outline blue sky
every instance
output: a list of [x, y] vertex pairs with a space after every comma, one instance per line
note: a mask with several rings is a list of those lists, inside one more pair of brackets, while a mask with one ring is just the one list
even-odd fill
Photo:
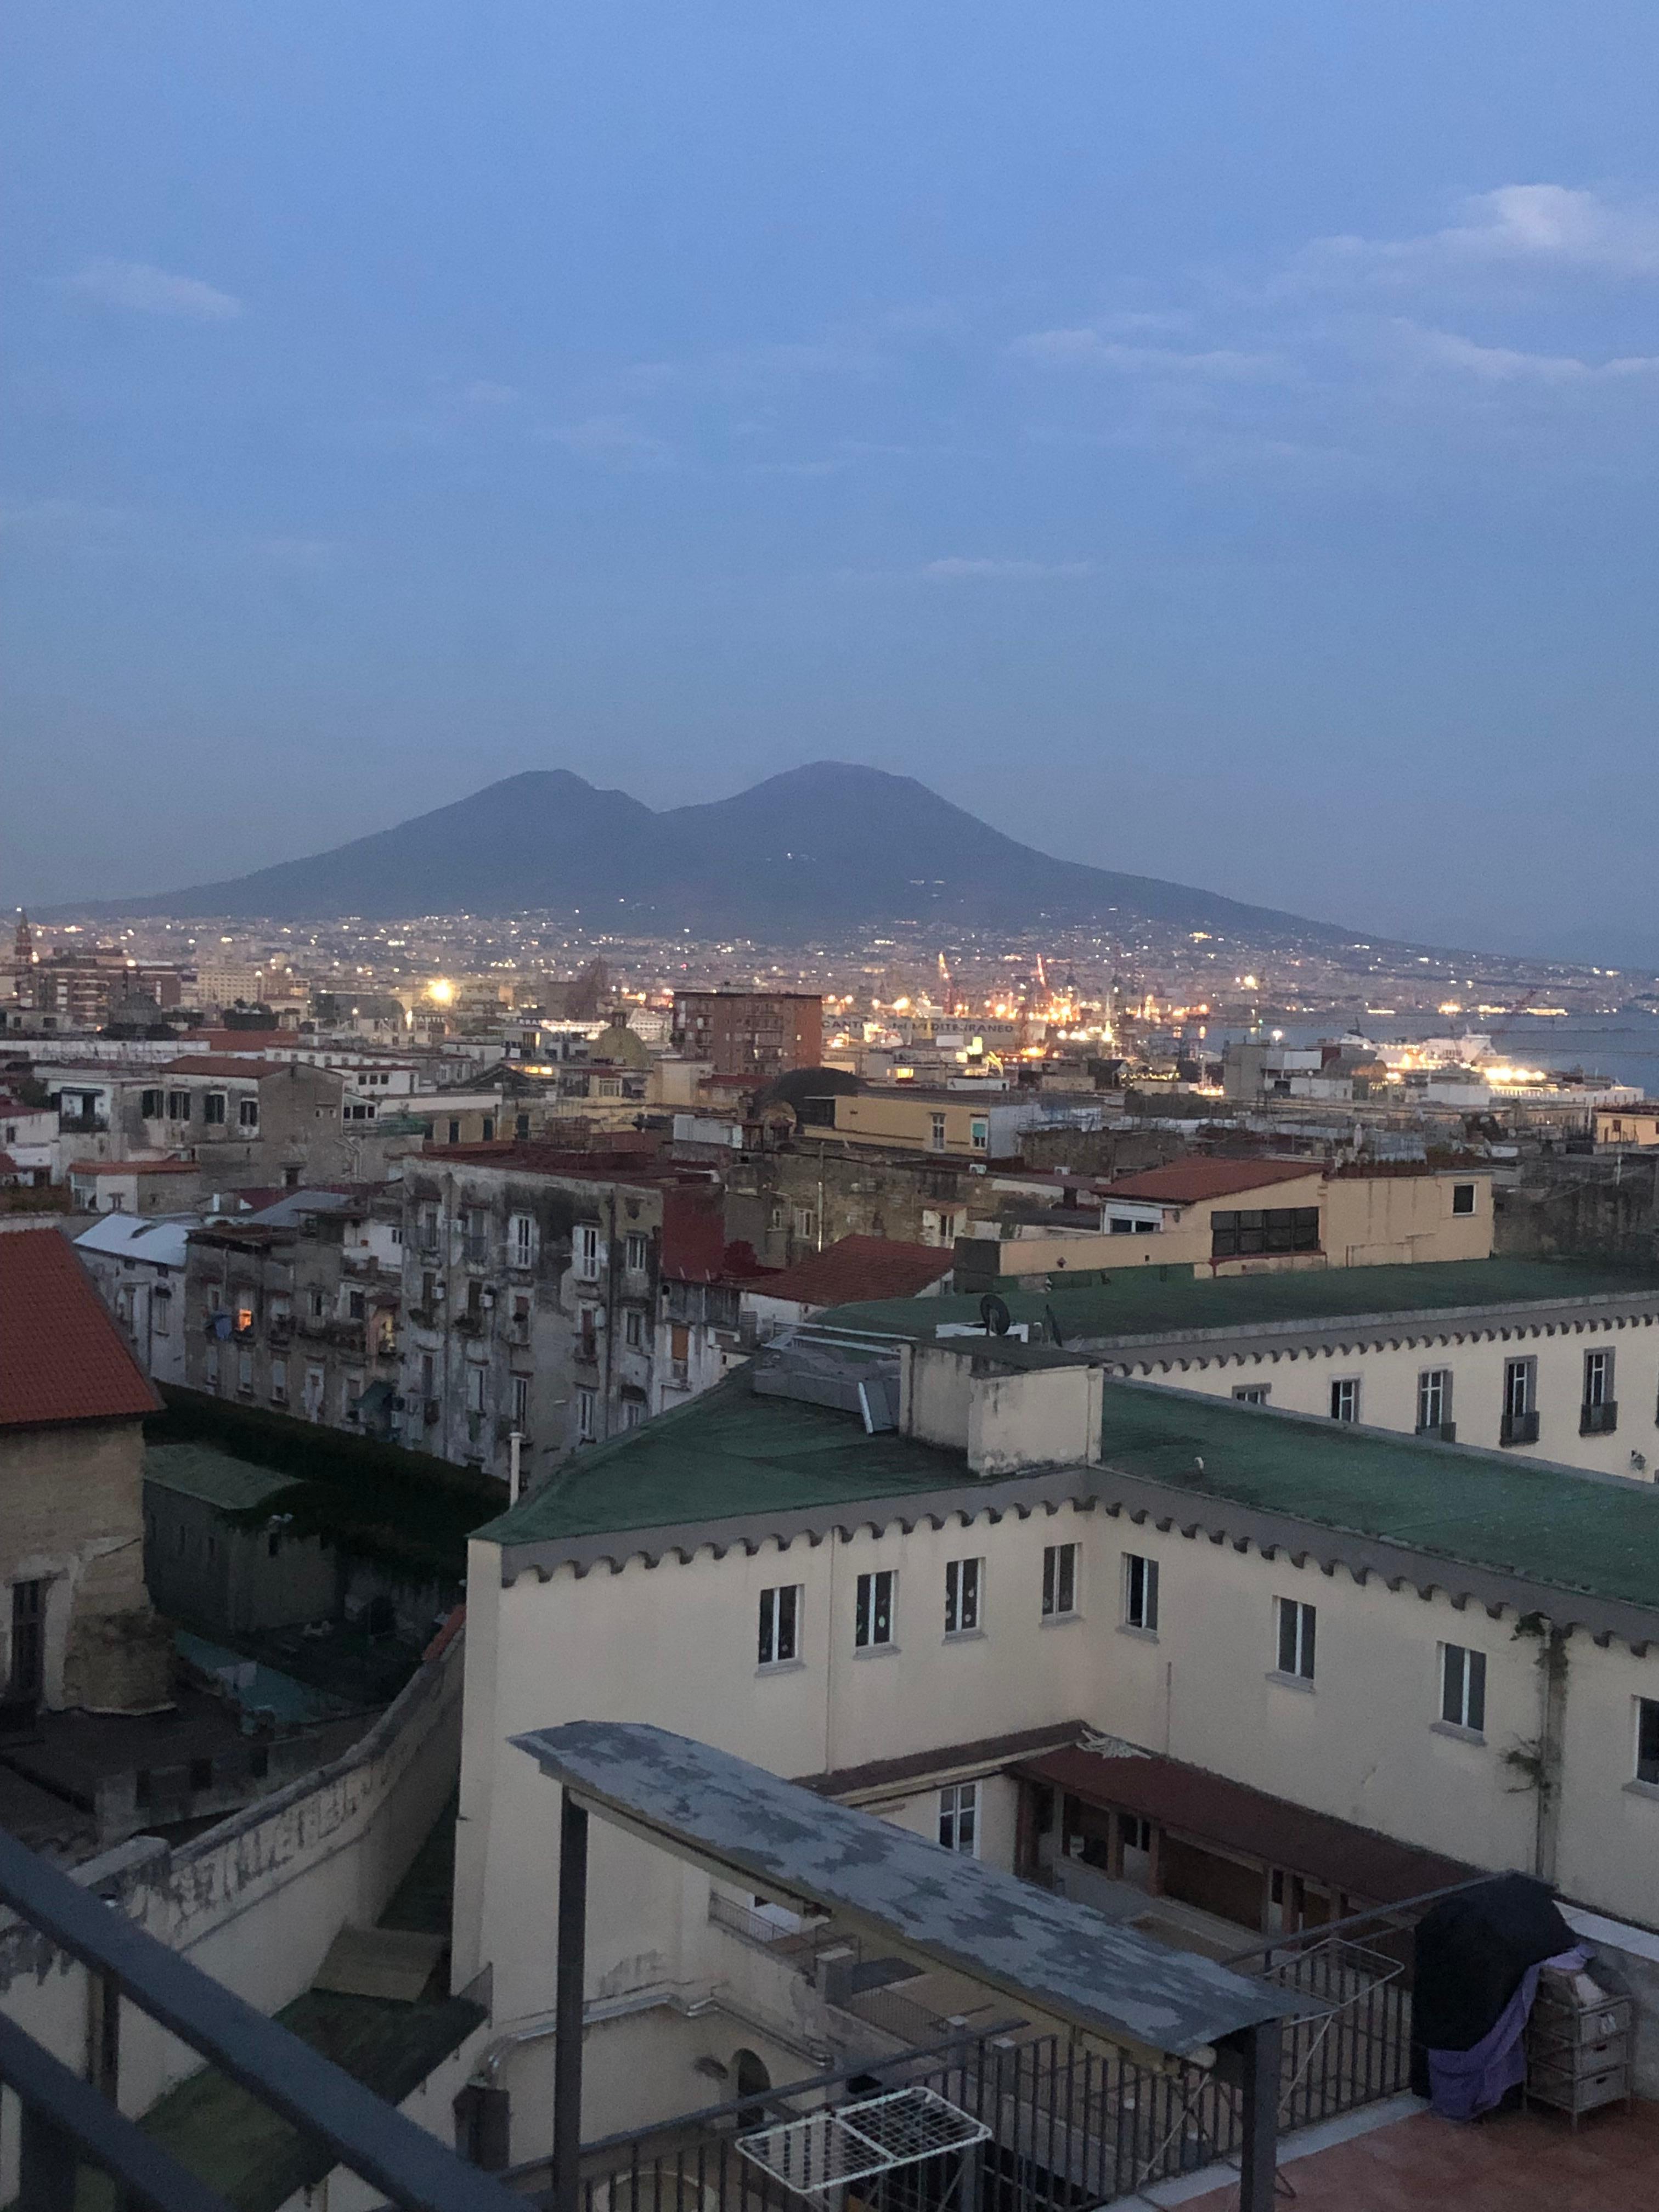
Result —
[[1659, 417], [1659, 169], [1651, 122], [1659, 14], [1646, 6], [1104, 0], [955, 5], [784, 0], [106, 5], [12, 0], [0, 51], [0, 146], [7, 204], [0, 507], [9, 899], [154, 889], [319, 848], [526, 767], [564, 765], [662, 805], [732, 791], [774, 769], [828, 755], [902, 769], [1048, 849], [1413, 936], [1620, 953], [1645, 921], [1659, 801], [1655, 437]]

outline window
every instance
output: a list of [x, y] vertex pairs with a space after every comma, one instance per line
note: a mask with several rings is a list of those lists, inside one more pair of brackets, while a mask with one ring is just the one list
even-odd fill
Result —
[[274, 1403], [285, 1403], [288, 1396], [287, 1361], [282, 1358], [272, 1358], [270, 1368], [270, 1395]]
[[1482, 1652], [1448, 1643], [1442, 1647], [1441, 1719], [1445, 1723], [1479, 1734], [1484, 1731], [1486, 1656]]
[[167, 1115], [168, 1119], [187, 1122], [191, 1118], [191, 1095], [186, 1090], [169, 1091], [167, 1096]]
[[856, 1578], [854, 1644], [858, 1650], [891, 1646], [894, 1639], [894, 1611], [895, 1571], [889, 1570], [864, 1574]]
[[625, 1266], [629, 1273], [643, 1273], [648, 1267], [649, 1239], [647, 1235], [639, 1232], [629, 1232], [626, 1237]]
[[1334, 1379], [1330, 1385], [1329, 1407], [1331, 1419], [1339, 1422], [1356, 1423], [1358, 1419], [1360, 1380], [1355, 1376]]
[[158, 1336], [165, 1336], [170, 1333], [171, 1291], [164, 1287], [158, 1287], [152, 1291], [151, 1304], [151, 1323], [153, 1334]]
[[1139, 1555], [1125, 1554], [1124, 1625], [1155, 1635], [1158, 1626], [1158, 1562]]
[[228, 1095], [222, 1091], [212, 1091], [205, 1094], [203, 1102], [203, 1121], [207, 1125], [222, 1125], [225, 1122]]
[[621, 1407], [623, 1429], [630, 1431], [641, 1426], [646, 1418], [646, 1407], [643, 1400], [637, 1397], [627, 1397], [623, 1400]]
[[15, 1582], [11, 1588], [11, 1613], [8, 1693], [13, 1702], [38, 1701], [44, 1690], [46, 1581], [39, 1579]]
[[1615, 1425], [1617, 1410], [1613, 1388], [1613, 1353], [1611, 1348], [1587, 1351], [1583, 1357], [1583, 1397], [1581, 1413], [1581, 1433], [1601, 1434], [1612, 1432]]
[[975, 1558], [948, 1562], [945, 1570], [945, 1632], [947, 1636], [964, 1634], [978, 1631], [980, 1623], [982, 1560]]
[[257, 1096], [245, 1096], [240, 1099], [238, 1109], [238, 1125], [244, 1132], [257, 1132], [259, 1121], [259, 1103]]
[[786, 1214], [784, 1206], [780, 1203], [775, 1203], [770, 1206], [769, 1217], [769, 1228], [771, 1232], [781, 1232], [785, 1229]]
[[1443, 1434], [1451, 1425], [1452, 1371], [1445, 1367], [1420, 1371], [1418, 1381], [1417, 1426], [1419, 1434]]
[[527, 1427], [529, 1378], [524, 1376], [514, 1376], [511, 1384], [511, 1422], [514, 1429], [522, 1431]]
[[366, 1317], [366, 1294], [361, 1291], [352, 1291], [348, 1293], [348, 1304], [349, 1318], [359, 1322]]
[[978, 1783], [971, 1782], [945, 1787], [939, 1791], [938, 1840], [944, 1849], [971, 1856], [977, 1856]]
[[1504, 1444], [1536, 1443], [1539, 1433], [1539, 1419], [1536, 1404], [1536, 1361], [1529, 1357], [1508, 1359], [1504, 1364], [1500, 1442]]
[[204, 1372], [207, 1387], [211, 1390], [217, 1390], [220, 1371], [219, 1352], [216, 1345], [210, 1344], [205, 1353]]
[[495, 1134], [495, 1119], [493, 1115], [485, 1115], [482, 1117], [481, 1125], [482, 1140], [487, 1143], [494, 1140]]
[[480, 1414], [484, 1411], [485, 1400], [486, 1370], [482, 1364], [470, 1363], [466, 1369], [466, 1408], [469, 1413]]
[[574, 1243], [576, 1269], [578, 1275], [586, 1279], [596, 1279], [599, 1272], [599, 1232], [598, 1227], [591, 1224], [579, 1224], [575, 1230]]
[[1659, 1701], [1638, 1698], [1637, 1702], [1638, 1714], [1638, 1731], [1636, 1780], [1659, 1788]]
[[641, 1309], [630, 1306], [624, 1312], [624, 1341], [629, 1347], [640, 1348], [645, 1341], [644, 1315]]
[[797, 1208], [795, 1212], [795, 1235], [800, 1241], [815, 1242], [817, 1233], [817, 1218], [815, 1210], [811, 1208]]
[[520, 1269], [529, 1268], [533, 1263], [536, 1241], [534, 1216], [519, 1212], [512, 1215], [509, 1223], [509, 1265]]
[[597, 1395], [591, 1388], [579, 1388], [576, 1394], [578, 1441], [584, 1442], [594, 1440]]
[[474, 1265], [482, 1264], [488, 1256], [489, 1237], [489, 1217], [486, 1209], [469, 1206], [465, 1214], [464, 1247], [465, 1261]]
[[1477, 1186], [1473, 1183], [1455, 1183], [1452, 1188], [1452, 1200], [1451, 1210], [1454, 1216], [1473, 1216], [1476, 1211]]
[[421, 1395], [424, 1400], [431, 1400], [434, 1395], [435, 1380], [435, 1364], [433, 1353], [426, 1352], [420, 1355], [420, 1376]]
[[1271, 1386], [1264, 1383], [1234, 1387], [1231, 1395], [1235, 1402], [1261, 1406], [1269, 1402]]
[[1320, 1249], [1320, 1209], [1315, 1207], [1215, 1212], [1211, 1216], [1212, 1259], [1270, 1254], [1315, 1252]]
[[579, 1327], [578, 1357], [589, 1364], [597, 1360], [598, 1309], [584, 1305], [579, 1311]]
[[943, 1112], [934, 1112], [930, 1115], [930, 1133], [929, 1141], [930, 1150], [942, 1151], [946, 1148], [946, 1115]]
[[160, 1089], [146, 1089], [141, 1092], [141, 1117], [146, 1121], [162, 1119], [164, 1096]]
[[1278, 1620], [1278, 1674], [1311, 1682], [1315, 1674], [1316, 1632], [1316, 1609], [1314, 1605], [1282, 1598], [1274, 1600]]
[[447, 1122], [447, 1141], [453, 1145], [459, 1144], [461, 1134], [461, 1124], [459, 1118], [450, 1117]]
[[972, 1117], [969, 1123], [970, 1149], [980, 1153], [988, 1152], [988, 1119], [982, 1117]]
[[439, 1209], [435, 1204], [425, 1204], [420, 1208], [418, 1234], [421, 1249], [430, 1252], [437, 1248], [439, 1235]]
[[251, 1394], [253, 1387], [253, 1362], [252, 1351], [244, 1347], [238, 1352], [237, 1372], [237, 1382], [240, 1392]]
[[1074, 1542], [1046, 1547], [1043, 1555], [1042, 1613], [1044, 1619], [1069, 1617], [1077, 1612], [1078, 1547]]
[[763, 1667], [783, 1664], [799, 1659], [799, 1630], [804, 1585], [790, 1585], [762, 1590], [759, 1601], [758, 1664]]

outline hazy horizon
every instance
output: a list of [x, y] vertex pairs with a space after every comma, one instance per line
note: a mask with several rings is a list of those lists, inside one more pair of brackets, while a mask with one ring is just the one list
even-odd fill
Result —
[[903, 772], [1039, 850], [1418, 942], [1623, 961], [1659, 945], [1638, 914], [1659, 817], [1653, 428], [1659, 402], [1659, 183], [1650, 117], [1659, 22], [1626, 0], [1595, 10], [1414, 0], [1387, 12], [1271, 0], [1259, 10], [848, 5], [822, 13], [745, 1], [441, 8], [62, 9], [21, 0], [0, 32], [6, 190], [0, 641], [9, 769], [1, 896], [33, 907], [182, 887], [329, 848], [530, 768], [565, 768], [660, 808], [727, 795], [780, 769], [830, 757]]

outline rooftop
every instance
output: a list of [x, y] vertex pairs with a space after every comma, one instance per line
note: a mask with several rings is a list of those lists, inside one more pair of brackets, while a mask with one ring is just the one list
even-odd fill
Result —
[[210, 1445], [198, 1443], [148, 1444], [144, 1456], [144, 1480], [232, 1512], [255, 1510], [277, 1493], [294, 1487], [294, 1477], [234, 1457]]
[[[1350, 1318], [1412, 1316], [1524, 1304], [1551, 1305], [1577, 1298], [1659, 1297], [1656, 1271], [1593, 1261], [1498, 1258], [1346, 1268], [1297, 1268], [1210, 1279], [1154, 1263], [1107, 1271], [1103, 1279], [1074, 1285], [1060, 1283], [1049, 1292], [1003, 1292], [1012, 1322], [1042, 1323], [1052, 1311], [1065, 1345], [1104, 1346], [1122, 1340], [1183, 1332], [1256, 1328]], [[981, 1303], [978, 1296], [948, 1296], [925, 1301], [859, 1302], [827, 1317], [851, 1327], [930, 1339], [940, 1323], [977, 1323]]]
[[275, 1063], [228, 1054], [202, 1054], [197, 1052], [164, 1063], [154, 1073], [169, 1076], [235, 1077], [258, 1080], [293, 1072], [295, 1062]]
[[0, 1428], [51, 1425], [79, 1421], [138, 1419], [159, 1409], [160, 1399], [143, 1375], [70, 1243], [55, 1228], [16, 1231], [0, 1237]]
[[1237, 1160], [1194, 1157], [1121, 1178], [1107, 1186], [1107, 1197], [1133, 1198], [1176, 1203], [1190, 1203], [1239, 1194], [1280, 1183], [1323, 1176], [1323, 1163], [1316, 1160]]
[[185, 1261], [187, 1233], [198, 1219], [195, 1215], [138, 1215], [120, 1212], [103, 1215], [74, 1241], [79, 1249], [172, 1267], [182, 1267]]
[[954, 1250], [913, 1244], [868, 1235], [851, 1235], [787, 1268], [754, 1280], [748, 1287], [757, 1295], [819, 1308], [840, 1305], [854, 1298], [912, 1297], [953, 1272]]
[[69, 1172], [76, 1176], [113, 1176], [161, 1175], [201, 1175], [202, 1170], [197, 1163], [178, 1159], [132, 1158], [125, 1160], [80, 1160], [70, 1163]]

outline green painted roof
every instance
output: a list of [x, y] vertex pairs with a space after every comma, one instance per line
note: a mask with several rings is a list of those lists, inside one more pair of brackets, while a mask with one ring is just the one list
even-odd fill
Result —
[[[1058, 1284], [1049, 1293], [1009, 1291], [1004, 1298], [1013, 1321], [1042, 1321], [1051, 1308], [1066, 1344], [1177, 1331], [1287, 1326], [1363, 1315], [1431, 1312], [1438, 1309], [1659, 1293], [1659, 1272], [1589, 1261], [1502, 1258], [1370, 1267], [1301, 1269], [1207, 1279], [1154, 1264], [1120, 1269], [1083, 1285]], [[980, 1297], [952, 1296], [852, 1304], [817, 1316], [817, 1321], [931, 1339], [939, 1322], [978, 1322]]]
[[254, 1510], [279, 1492], [294, 1487], [295, 1478], [244, 1461], [209, 1445], [195, 1443], [149, 1444], [144, 1451], [144, 1480], [203, 1501], [229, 1512]]
[[1589, 1475], [1504, 1453], [1445, 1445], [1149, 1384], [1108, 1380], [1103, 1428], [1103, 1459], [1114, 1469], [1206, 1498], [1222, 1499], [1545, 1584], [1659, 1609], [1659, 1486]]
[[952, 1486], [966, 1479], [963, 1455], [889, 1432], [868, 1435], [856, 1416], [780, 1397], [756, 1396], [742, 1370], [688, 1404], [572, 1458], [545, 1486], [476, 1533], [483, 1539], [508, 1546], [816, 1507]]

